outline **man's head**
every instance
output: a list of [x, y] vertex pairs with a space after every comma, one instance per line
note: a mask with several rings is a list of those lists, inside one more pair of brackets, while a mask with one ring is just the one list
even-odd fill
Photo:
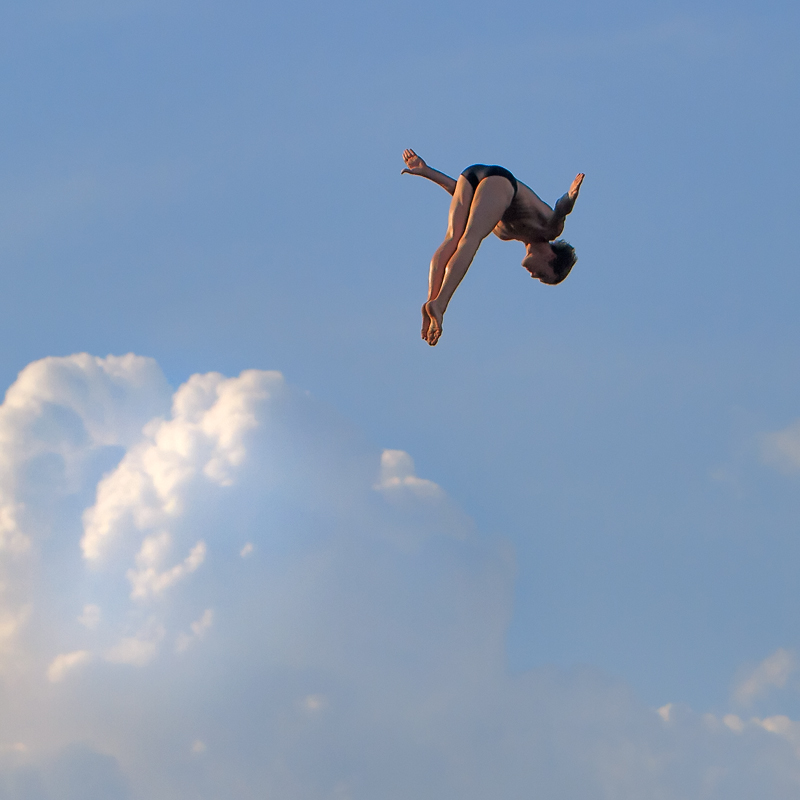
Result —
[[530, 273], [533, 277], [548, 285], [555, 285], [563, 281], [569, 273], [577, 260], [574, 248], [564, 240], [558, 240], [554, 242], [539, 242], [527, 245], [527, 252], [522, 264]]

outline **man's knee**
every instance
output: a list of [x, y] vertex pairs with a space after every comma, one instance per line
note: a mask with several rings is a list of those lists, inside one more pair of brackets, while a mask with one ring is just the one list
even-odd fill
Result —
[[450, 253], [455, 252], [458, 245], [458, 238], [450, 236], [446, 236], [442, 243], [440, 245], [437, 250], [438, 253]]
[[477, 251], [482, 241], [485, 237], [481, 235], [477, 232], [468, 228], [458, 242], [458, 249]]
[[467, 227], [466, 221], [454, 224], [451, 221], [447, 228], [445, 236], [445, 242], [451, 242], [456, 246], [463, 236]]

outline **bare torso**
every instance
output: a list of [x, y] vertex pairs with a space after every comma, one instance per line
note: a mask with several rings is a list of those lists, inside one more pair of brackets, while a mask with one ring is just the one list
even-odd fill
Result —
[[555, 211], [546, 203], [528, 186], [518, 180], [518, 190], [516, 196], [492, 232], [502, 240], [517, 240], [525, 242], [542, 241], [552, 241], [562, 233], [564, 226], [563, 218], [555, 219]]

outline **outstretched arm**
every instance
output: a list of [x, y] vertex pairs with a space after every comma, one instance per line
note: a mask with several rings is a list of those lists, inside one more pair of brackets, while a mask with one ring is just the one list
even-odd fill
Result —
[[572, 211], [580, 190], [581, 185], [585, 176], [583, 173], [579, 173], [573, 181], [568, 192], [559, 199], [555, 205], [553, 219], [553, 227], [563, 227], [564, 218]]
[[420, 157], [411, 149], [406, 149], [403, 153], [403, 158], [407, 167], [402, 170], [401, 174], [407, 173], [424, 177], [439, 185], [447, 191], [450, 195], [454, 194], [456, 186], [456, 180], [428, 166], [424, 160]]

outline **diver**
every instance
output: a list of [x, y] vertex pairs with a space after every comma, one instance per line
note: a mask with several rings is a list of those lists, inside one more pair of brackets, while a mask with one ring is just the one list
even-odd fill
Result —
[[422, 338], [432, 346], [436, 345], [442, 333], [442, 319], [453, 294], [466, 273], [482, 241], [492, 232], [503, 240], [518, 240], [526, 245], [526, 253], [521, 264], [533, 277], [548, 285], [556, 285], [565, 279], [577, 260], [573, 246], [556, 238], [563, 232], [565, 217], [572, 211], [585, 175], [581, 173], [576, 176], [567, 193], [560, 198], [553, 209], [543, 201], [528, 187], [503, 167], [478, 164], [466, 168], [456, 180], [430, 167], [410, 148], [402, 152], [406, 167], [401, 172], [424, 177], [443, 187], [452, 196], [446, 237], [433, 256], [430, 266], [428, 298], [422, 308]]

